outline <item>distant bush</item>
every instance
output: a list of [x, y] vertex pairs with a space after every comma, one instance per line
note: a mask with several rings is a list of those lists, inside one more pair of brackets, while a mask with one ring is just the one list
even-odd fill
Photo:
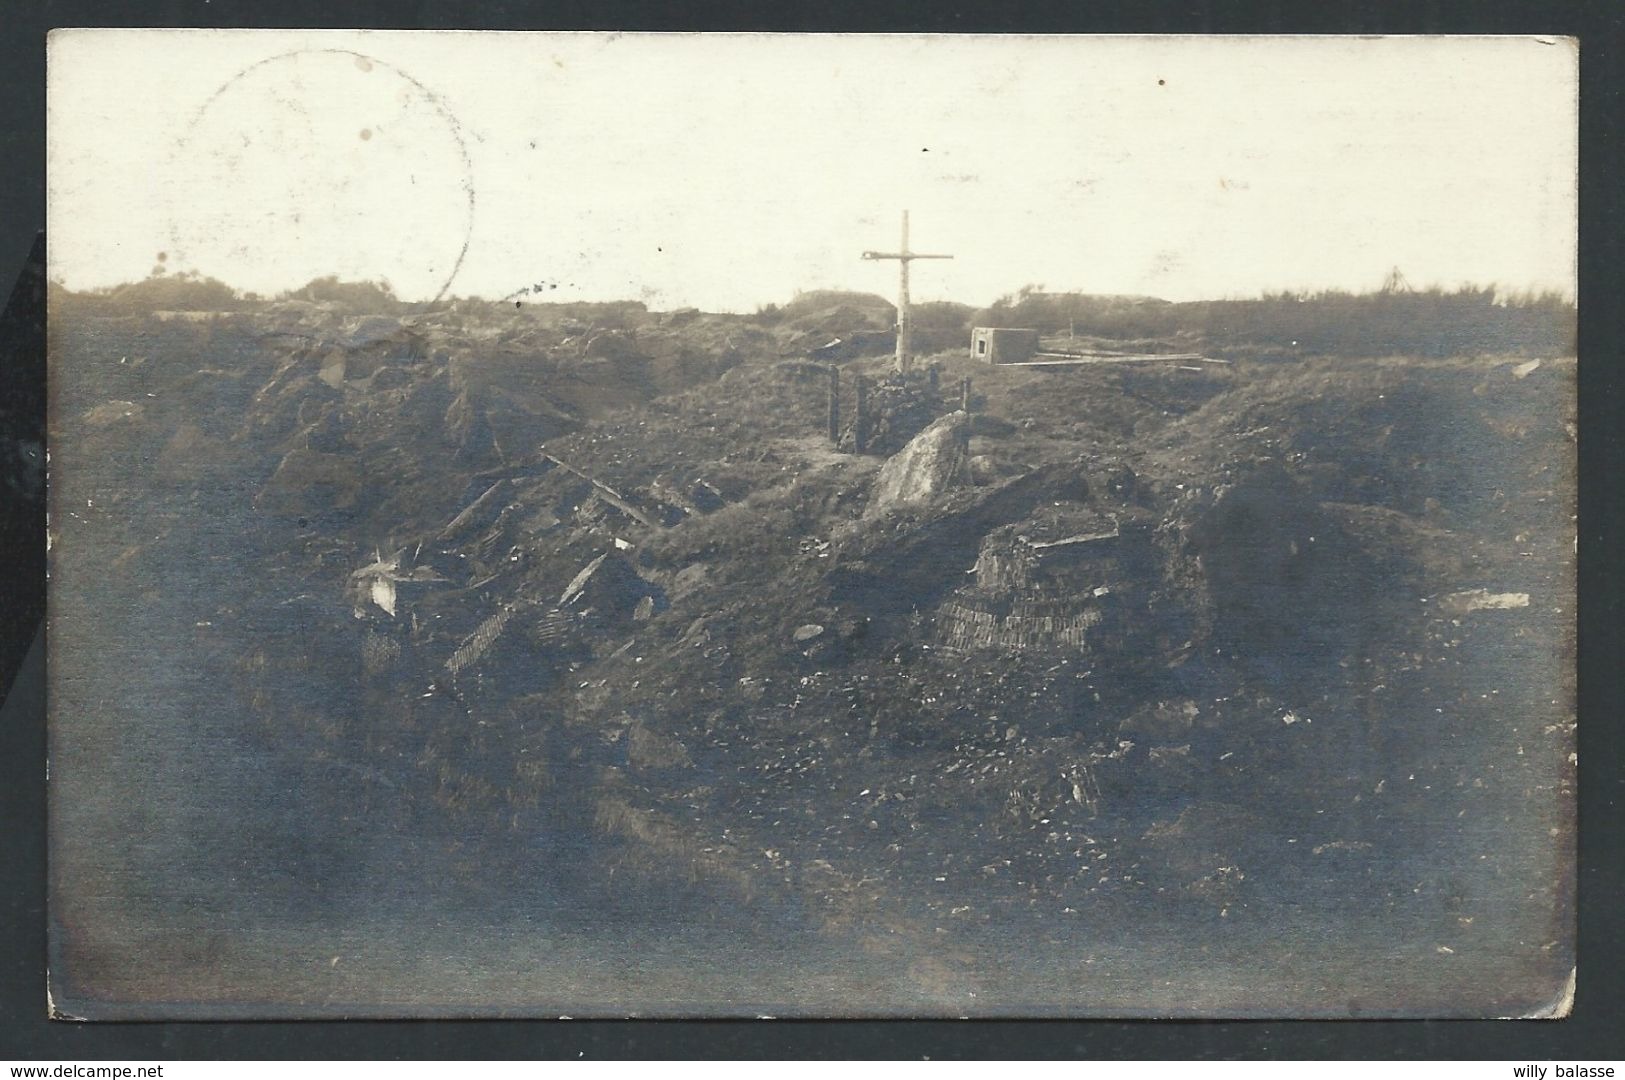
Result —
[[777, 304], [769, 303], [764, 305], [760, 305], [750, 317], [751, 321], [762, 326], [775, 326], [784, 320], [784, 312]]
[[643, 322], [648, 313], [647, 305], [640, 301], [610, 301], [606, 302], [573, 302], [559, 305], [559, 309], [565, 318], [599, 328], [624, 330], [635, 328]]
[[1149, 337], [1172, 333], [1181, 327], [1181, 321], [1170, 302], [1150, 297], [1044, 292], [1040, 286], [1028, 285], [1015, 294], [1002, 297], [989, 307], [974, 313], [974, 324], [980, 326], [1036, 328], [1045, 333], [1069, 331], [1116, 338]]
[[828, 289], [798, 292], [794, 298], [780, 307], [783, 319], [794, 319], [823, 312], [833, 308], [850, 308], [873, 313], [884, 313], [887, 324], [895, 319], [895, 305], [878, 294], [846, 290], [835, 290]]
[[233, 288], [215, 279], [185, 272], [171, 276], [153, 276], [142, 281], [121, 285], [99, 293], [111, 309], [150, 310], [230, 311], [243, 306], [244, 301]]
[[336, 303], [356, 314], [397, 314], [401, 308], [401, 302], [395, 295], [391, 286], [385, 281], [371, 281], [351, 282], [341, 281], [335, 274], [311, 280], [301, 288], [282, 294], [283, 299]]
[[933, 301], [911, 304], [911, 311], [914, 329], [918, 331], [949, 331], [963, 333], [969, 332], [975, 309], [968, 305], [947, 301]]
[[1503, 294], [1490, 287], [1464, 286], [1454, 290], [1388, 290], [1359, 294], [1342, 291], [1267, 294], [1257, 298], [1173, 303], [1152, 298], [1051, 293], [1029, 286], [974, 314], [975, 325], [1035, 328], [1048, 335], [1066, 332], [1107, 339], [1166, 339], [1181, 335], [1198, 335], [1212, 348], [1277, 348], [1331, 355], [1458, 355], [1466, 353], [1570, 353], [1574, 349], [1575, 307], [1556, 293]]
[[[556, 325], [574, 326], [579, 329], [593, 328], [597, 329], [624, 330], [637, 329], [648, 321], [649, 309], [643, 301], [564, 301], [552, 302], [522, 300], [519, 305], [531, 315]], [[512, 304], [497, 304], [510, 308]]]

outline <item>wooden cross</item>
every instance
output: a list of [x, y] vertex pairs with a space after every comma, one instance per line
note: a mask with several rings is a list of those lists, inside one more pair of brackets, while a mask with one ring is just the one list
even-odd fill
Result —
[[896, 369], [900, 372], [909, 371], [912, 359], [912, 319], [910, 311], [909, 282], [909, 263], [916, 259], [953, 259], [954, 255], [914, 253], [909, 250], [908, 210], [902, 212], [901, 248], [896, 252], [864, 251], [861, 257], [866, 260], [897, 260], [900, 264], [900, 282], [897, 314]]

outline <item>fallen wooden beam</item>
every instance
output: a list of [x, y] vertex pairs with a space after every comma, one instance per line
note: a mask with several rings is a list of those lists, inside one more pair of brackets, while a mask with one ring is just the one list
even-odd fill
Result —
[[589, 482], [606, 502], [639, 523], [648, 528], [658, 530], [661, 526], [631, 504], [607, 484], [572, 466], [550, 453], [544, 453], [542, 457], [567, 472]]
[[1189, 363], [1194, 362], [1229, 365], [1230, 361], [1202, 356], [1198, 354], [1089, 354], [1042, 351], [1033, 354], [1031, 359], [1019, 361], [1007, 361], [992, 366], [1051, 366], [1120, 363], [1166, 362]]

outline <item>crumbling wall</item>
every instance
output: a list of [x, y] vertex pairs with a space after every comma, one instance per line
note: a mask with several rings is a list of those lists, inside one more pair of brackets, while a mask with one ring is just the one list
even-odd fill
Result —
[[1060, 547], [1043, 548], [1030, 542], [1018, 524], [994, 530], [985, 539], [975, 567], [976, 583], [958, 591], [936, 610], [936, 638], [942, 647], [959, 650], [1002, 648], [1029, 651], [1087, 652], [1095, 642], [1117, 635], [1121, 594], [1130, 587], [1114, 535]]
[[997, 648], [1086, 651], [1090, 644], [1090, 631], [1104, 621], [1104, 606], [1093, 596], [1078, 598], [1037, 599], [1011, 602], [1006, 611], [999, 610], [1000, 605], [970, 597], [961, 597], [944, 604], [937, 613], [937, 639], [945, 647], [962, 650]]

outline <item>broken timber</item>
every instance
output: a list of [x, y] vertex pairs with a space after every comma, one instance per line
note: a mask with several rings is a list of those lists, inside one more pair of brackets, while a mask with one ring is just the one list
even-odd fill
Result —
[[999, 366], [1049, 366], [1124, 363], [1161, 362], [1200, 363], [1228, 365], [1231, 361], [1191, 353], [1169, 354], [1129, 354], [1057, 352], [1042, 351], [1032, 354], [1032, 359], [1002, 362]]
[[632, 505], [611, 487], [549, 453], [545, 453], [541, 456], [559, 468], [590, 483], [607, 503], [647, 528], [659, 530], [660, 526], [646, 514]]

